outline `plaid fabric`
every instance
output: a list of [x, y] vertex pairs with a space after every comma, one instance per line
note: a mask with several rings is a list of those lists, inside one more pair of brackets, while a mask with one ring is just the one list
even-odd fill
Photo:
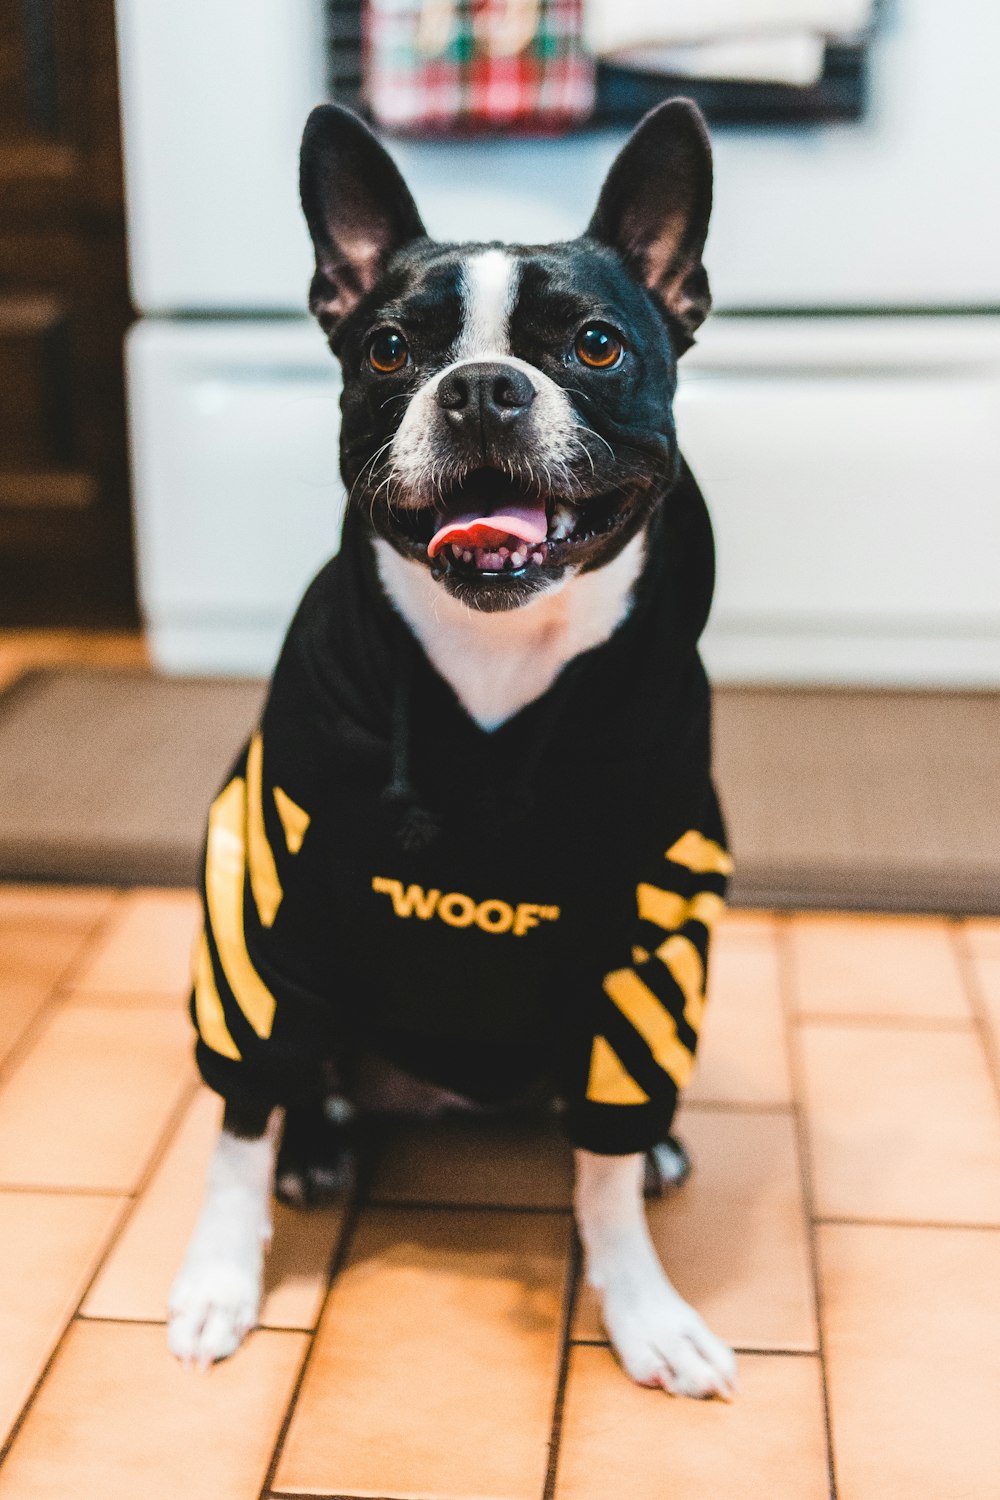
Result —
[[594, 65], [582, 47], [582, 0], [366, 0], [364, 23], [365, 74], [364, 97], [375, 119], [383, 126], [400, 130], [429, 132], [505, 128], [553, 130], [572, 127], [591, 115], [594, 105]]

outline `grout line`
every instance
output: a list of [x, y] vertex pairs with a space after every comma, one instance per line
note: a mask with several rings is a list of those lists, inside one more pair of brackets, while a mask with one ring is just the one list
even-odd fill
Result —
[[308, 1369], [312, 1359], [321, 1325], [338, 1277], [346, 1264], [352, 1243], [362, 1215], [368, 1205], [367, 1192], [377, 1165], [374, 1161], [365, 1161], [362, 1155], [359, 1160], [353, 1191], [345, 1211], [340, 1233], [329, 1263], [326, 1288], [317, 1313], [315, 1325], [312, 1331], [306, 1331], [307, 1346], [286, 1407], [259, 1493], [258, 1500], [267, 1500], [276, 1493], [272, 1487]]
[[58, 995], [61, 991], [71, 989], [77, 975], [89, 961], [98, 943], [107, 937], [120, 911], [126, 904], [129, 893], [125, 888], [118, 887], [106, 911], [97, 921], [83, 942], [60, 974], [54, 987], [54, 994]]
[[569, 1215], [572, 1211], [572, 1204], [551, 1205], [508, 1204], [492, 1202], [418, 1200], [368, 1197], [365, 1206], [372, 1209], [414, 1212], [483, 1212], [507, 1214], [514, 1213], [528, 1215]]
[[815, 1225], [824, 1225], [865, 1228], [887, 1228], [907, 1230], [935, 1230], [976, 1231], [988, 1233], [997, 1233], [1000, 1229], [1000, 1221], [989, 1223], [961, 1221], [911, 1220], [884, 1218], [863, 1218], [847, 1216], [836, 1216], [816, 1215], [812, 1221]]
[[130, 1201], [117, 1227], [113, 1240], [108, 1246], [102, 1259], [100, 1270], [117, 1247], [122, 1234], [136, 1212], [154, 1176], [174, 1141], [197, 1092], [199, 1084], [197, 1077], [193, 1077], [187, 1087], [182, 1090], [147, 1158], [143, 1169], [128, 1195]]
[[123, 1188], [65, 1185], [67, 1184], [50, 1184], [1, 1182], [0, 1187], [0, 1195], [28, 1194], [47, 1196], [61, 1196], [107, 1198], [114, 1198], [127, 1202], [137, 1195], [135, 1189]]
[[41, 1390], [63, 1348], [70, 1331], [79, 1319], [79, 1312], [103, 1266], [110, 1245], [115, 1242], [127, 1209], [123, 1208], [122, 1212], [109, 1231], [107, 1241], [96, 1254], [93, 1267], [82, 1288], [38, 1375], [0, 1447], [0, 1466], [2, 1466], [27, 1420]]
[[795, 1104], [787, 1100], [734, 1102], [730, 1101], [716, 1101], [709, 1099], [687, 1099], [682, 1094], [679, 1103], [679, 1121], [683, 1121], [683, 1115], [689, 1112], [702, 1112], [757, 1115], [780, 1115], [787, 1116], [795, 1113]]
[[[813, 1359], [820, 1359], [819, 1349], [812, 1349], [777, 1347], [764, 1347], [734, 1343], [730, 1346], [736, 1354], [743, 1355], [780, 1358], [791, 1357]], [[582, 1338], [573, 1338], [571, 1342], [573, 1347], [588, 1348], [605, 1348], [610, 1351], [611, 1346], [607, 1339]]]
[[949, 923], [949, 935], [964, 988], [972, 1013], [973, 1022], [985, 1057], [986, 1065], [1000, 1105], [1000, 1042], [995, 1036], [989, 1019], [975, 958], [965, 941], [960, 919], [952, 919]]
[[911, 1032], [953, 1032], [966, 1033], [974, 1027], [974, 1017], [921, 1017], [902, 1015], [877, 1015], [857, 1013], [815, 1012], [801, 1011], [791, 1013], [790, 1019], [793, 1024], [852, 1029], [893, 1030]]
[[82, 1319], [81, 1309], [119, 1241], [125, 1225], [131, 1218], [152, 1175], [166, 1151], [195, 1091], [197, 1081], [193, 1079], [190, 1088], [183, 1091], [149, 1157], [144, 1170], [134, 1188], [134, 1196], [123, 1194], [107, 1194], [124, 1200], [122, 1210], [112, 1227], [105, 1243], [96, 1257], [93, 1268], [75, 1303], [72, 1311], [56, 1340], [40, 1373], [0, 1449], [0, 1466], [4, 1462], [33, 1407], [40, 1391], [63, 1347], [71, 1328]]
[[119, 889], [104, 916], [96, 921], [66, 964], [45, 991], [41, 1003], [0, 1063], [0, 1089], [4, 1086], [25, 1060], [59, 1008], [61, 993], [78, 966], [88, 959], [98, 942], [102, 938], [115, 910], [120, 904], [125, 893]]
[[541, 1500], [553, 1500], [561, 1447], [562, 1427], [572, 1346], [572, 1327], [582, 1271], [582, 1252], [578, 1236], [574, 1231], [571, 1236], [567, 1267], [563, 1322], [560, 1331], [560, 1353], [550, 1432], [548, 1462]]
[[834, 1452], [831, 1397], [827, 1365], [822, 1312], [822, 1289], [814, 1209], [814, 1197], [809, 1132], [806, 1114], [804, 1084], [794, 1006], [795, 983], [792, 952], [789, 939], [790, 919], [785, 915], [777, 922], [776, 943], [779, 994], [782, 1008], [792, 1092], [796, 1102], [795, 1117], [796, 1138], [801, 1187], [806, 1218], [805, 1232], [813, 1294], [826, 1446], [828, 1484], [830, 1500], [839, 1500]]

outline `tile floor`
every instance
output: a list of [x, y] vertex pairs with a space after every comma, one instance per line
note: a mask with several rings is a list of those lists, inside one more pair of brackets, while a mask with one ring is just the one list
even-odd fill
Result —
[[389, 1497], [393, 1500], [701, 1500], [994, 1500], [1000, 1490], [1000, 922], [734, 913], [719, 932], [702, 1061], [680, 1123], [697, 1165], [689, 1185], [653, 1209], [653, 1232], [680, 1287], [739, 1350], [743, 1393], [736, 1405], [683, 1403], [629, 1385], [609, 1354], [573, 1248], [568, 1152], [556, 1135], [522, 1125], [402, 1128], [384, 1136], [364, 1199], [312, 1216], [279, 1210], [261, 1326], [236, 1358], [202, 1376], [181, 1370], [165, 1351], [164, 1297], [195, 1212], [219, 1107], [194, 1078], [182, 997], [197, 905], [189, 892], [0, 888], [0, 1499], [255, 1500], [268, 1496]]

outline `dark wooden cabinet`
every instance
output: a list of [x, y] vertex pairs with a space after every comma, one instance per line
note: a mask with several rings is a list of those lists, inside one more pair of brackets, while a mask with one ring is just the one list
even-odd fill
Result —
[[122, 339], [132, 315], [127, 291], [120, 137], [112, 0], [0, 0], [0, 624], [122, 624], [135, 619], [122, 358]]

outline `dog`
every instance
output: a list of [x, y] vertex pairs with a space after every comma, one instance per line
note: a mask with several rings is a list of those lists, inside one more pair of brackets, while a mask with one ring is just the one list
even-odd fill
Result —
[[348, 496], [341, 550], [312, 583], [287, 634], [261, 721], [209, 812], [203, 892], [205, 915], [191, 1003], [201, 1075], [226, 1100], [223, 1127], [209, 1168], [206, 1201], [170, 1298], [169, 1346], [182, 1360], [205, 1364], [233, 1353], [257, 1318], [273, 1188], [302, 1203], [337, 1188], [357, 1111], [498, 1107], [545, 1089], [558, 1098], [575, 1157], [575, 1219], [610, 1341], [629, 1377], [680, 1396], [730, 1398], [736, 1390], [735, 1358], [668, 1281], [647, 1230], [644, 1182], [678, 1178], [685, 1163], [669, 1132], [679, 1093], [690, 1075], [703, 1010], [710, 929], [722, 909], [731, 863], [710, 770], [710, 690], [697, 651], [714, 587], [713, 537], [702, 497], [678, 450], [672, 407], [678, 362], [711, 306], [702, 255], [712, 201], [711, 152], [703, 120], [690, 101], [669, 100], [641, 122], [611, 167], [586, 233], [546, 247], [434, 242], [393, 160], [359, 119], [332, 104], [314, 110], [303, 133], [300, 192], [317, 259], [309, 303], [343, 369], [341, 465]]

